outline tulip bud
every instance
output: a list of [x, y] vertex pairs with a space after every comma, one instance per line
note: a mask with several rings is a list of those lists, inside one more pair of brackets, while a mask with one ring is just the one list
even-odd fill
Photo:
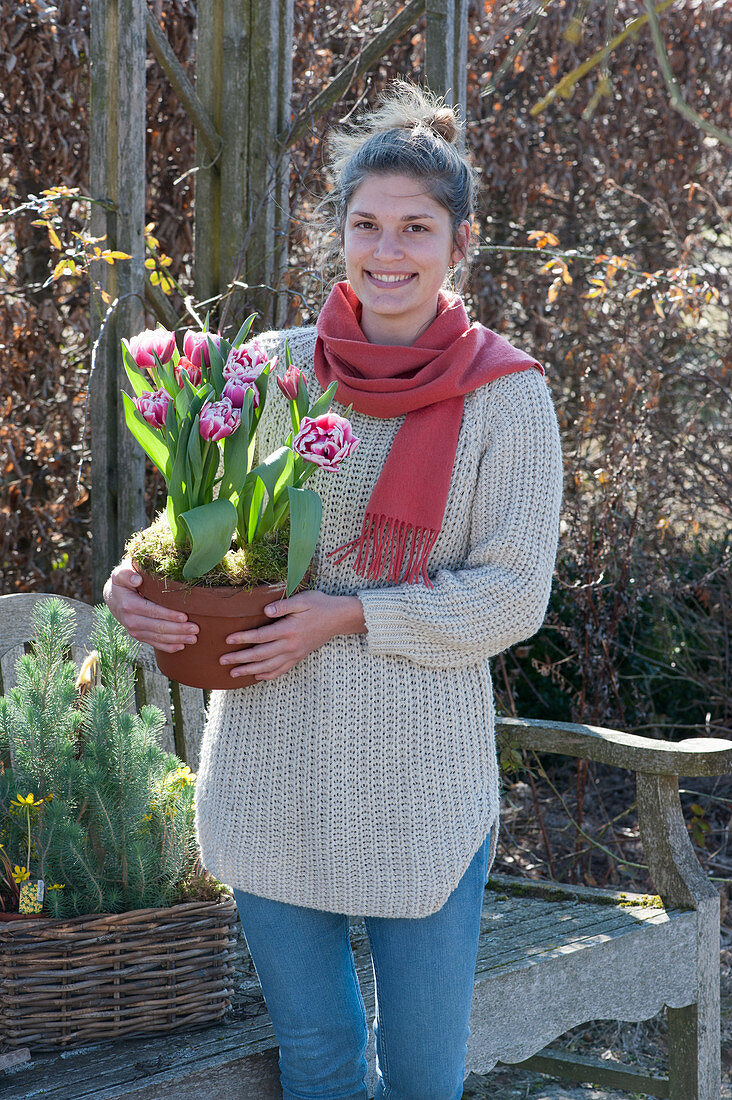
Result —
[[305, 383], [304, 372], [290, 364], [283, 378], [277, 376], [276, 380], [279, 388], [286, 398], [291, 401], [296, 400], [298, 393], [299, 381], [302, 376], [304, 384]]
[[185, 357], [181, 357], [178, 364], [175, 368], [175, 376], [179, 386], [183, 388], [183, 379], [180, 372], [184, 368], [187, 372], [191, 383], [195, 386], [200, 386], [202, 378], [201, 366], [197, 366]]

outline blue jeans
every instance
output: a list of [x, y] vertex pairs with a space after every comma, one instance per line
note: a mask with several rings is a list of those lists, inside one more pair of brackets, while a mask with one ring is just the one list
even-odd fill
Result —
[[[376, 989], [375, 1037], [379, 1082], [374, 1100], [458, 1100], [462, 1095], [467, 1038], [489, 848], [488, 835], [442, 909], [425, 918], [366, 918]], [[246, 940], [260, 981], [279, 1046], [283, 1100], [366, 1100], [368, 1024], [350, 947], [348, 916], [277, 902], [240, 891], [234, 892]]]

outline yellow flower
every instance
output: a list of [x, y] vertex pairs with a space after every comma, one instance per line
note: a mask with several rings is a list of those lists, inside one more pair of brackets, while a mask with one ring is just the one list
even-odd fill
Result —
[[20, 808], [31, 807], [38, 806], [44, 802], [44, 799], [36, 799], [32, 792], [27, 795], [28, 796], [18, 795], [16, 799], [11, 800], [11, 804]]
[[51, 884], [46, 887], [47, 890], [60, 890], [65, 888], [65, 884]]
[[17, 865], [15, 865], [12, 876], [17, 885], [30, 879], [30, 871]]
[[196, 775], [191, 770], [189, 766], [183, 766], [167, 774], [165, 778], [165, 783], [166, 787], [171, 787], [179, 785], [195, 785]]

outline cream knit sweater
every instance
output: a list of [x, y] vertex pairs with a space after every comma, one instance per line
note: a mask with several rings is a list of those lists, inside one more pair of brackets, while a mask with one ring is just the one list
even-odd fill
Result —
[[[197, 825], [205, 866], [223, 881], [254, 894], [302, 906], [355, 915], [419, 918], [444, 905], [490, 828], [492, 862], [498, 829], [499, 785], [489, 658], [537, 632], [548, 602], [557, 541], [562, 472], [558, 427], [546, 383], [536, 369], [502, 377], [467, 396], [443, 524], [427, 566], [435, 588], [364, 581], [353, 571], [351, 558], [336, 566], [326, 553], [359, 534], [367, 502], [403, 418], [381, 420], [352, 412], [350, 419], [361, 444], [337, 474], [318, 471], [309, 482], [324, 500], [321, 538], [315, 559], [316, 587], [332, 594], [357, 594], [363, 605], [368, 634], [336, 636], [277, 680], [211, 694], [197, 784]], [[294, 364], [305, 371], [311, 395], [322, 392], [313, 372], [314, 327], [257, 337], [266, 351], [284, 361], [283, 336], [288, 336]], [[287, 403], [273, 383], [259, 429], [259, 451], [266, 454], [280, 446], [290, 427]]]

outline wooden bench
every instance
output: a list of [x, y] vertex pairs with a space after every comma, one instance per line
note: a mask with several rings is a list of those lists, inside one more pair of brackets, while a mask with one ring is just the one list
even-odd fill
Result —
[[[705, 738], [673, 743], [584, 726], [504, 718], [498, 722], [498, 739], [514, 747], [593, 760], [634, 771], [642, 845], [658, 898], [493, 875], [486, 888], [466, 1069], [485, 1074], [499, 1061], [620, 1090], [680, 1100], [720, 1100], [719, 939], [719, 897], [696, 859], [682, 815], [678, 791], [678, 776], [711, 776], [732, 772], [732, 743]], [[93, 1095], [98, 1100], [152, 1100], [170, 1094], [178, 1100], [200, 1096], [214, 1075], [218, 1087], [236, 1097], [266, 1100], [280, 1096], [275, 1038], [245, 943], [240, 941], [233, 1008], [224, 1023], [192, 1033], [124, 1041], [60, 1055], [34, 1055], [33, 1061], [0, 1074], [0, 1092], [10, 1100], [80, 1100]], [[669, 1077], [545, 1048], [573, 1026], [596, 1019], [643, 1020], [654, 1015], [668, 1005]], [[142, 646], [139, 664], [139, 702], [155, 702], [168, 715], [167, 744], [196, 767], [204, 713], [203, 692], [168, 683], [156, 670], [151, 648]], [[0, 597], [0, 663], [5, 691], [13, 684], [13, 662], [29, 637], [29, 612], [41, 595], [25, 594]], [[374, 1015], [373, 975], [363, 921], [351, 919], [351, 940], [367, 1012]], [[71, 600], [77, 611], [76, 657], [83, 659], [91, 625], [91, 608]], [[369, 1049], [371, 1095], [374, 1082], [373, 1035]]]

